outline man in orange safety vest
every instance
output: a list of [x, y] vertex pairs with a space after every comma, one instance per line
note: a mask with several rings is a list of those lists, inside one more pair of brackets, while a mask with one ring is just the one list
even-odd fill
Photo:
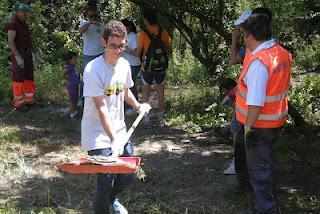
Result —
[[236, 118], [243, 126], [243, 139], [245, 144], [246, 156], [247, 161], [241, 164], [247, 164], [250, 182], [252, 188], [256, 199], [254, 210], [242, 212], [245, 213], [260, 214], [264, 213], [271, 214], [277, 213], [274, 193], [275, 183], [275, 164], [272, 147], [279, 135], [280, 127], [286, 122], [288, 111], [288, 91], [290, 84], [291, 63], [292, 59], [291, 54], [273, 39], [269, 19], [265, 14], [253, 14], [244, 22], [243, 26], [244, 40], [248, 49], [243, 65], [243, 69], [238, 82], [236, 98]]

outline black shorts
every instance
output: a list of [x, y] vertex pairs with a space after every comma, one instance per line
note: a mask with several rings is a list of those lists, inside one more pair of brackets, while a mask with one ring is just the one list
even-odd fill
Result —
[[166, 72], [157, 73], [149, 72], [142, 72], [141, 75], [141, 77], [143, 85], [151, 85], [155, 80], [155, 83], [160, 85], [165, 83]]

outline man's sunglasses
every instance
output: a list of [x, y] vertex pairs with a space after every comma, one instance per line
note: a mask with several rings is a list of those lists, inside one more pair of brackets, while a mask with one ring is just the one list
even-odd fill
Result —
[[96, 14], [97, 15], [90, 15], [89, 18], [96, 18], [100, 17]]

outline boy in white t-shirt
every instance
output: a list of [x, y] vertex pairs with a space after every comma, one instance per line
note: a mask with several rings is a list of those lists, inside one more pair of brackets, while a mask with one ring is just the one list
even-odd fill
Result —
[[[125, 26], [121, 22], [115, 21], [110, 21], [105, 28], [101, 42], [105, 49], [105, 51], [103, 55], [91, 61], [86, 67], [84, 73], [84, 92], [85, 102], [81, 127], [81, 141], [83, 149], [87, 151], [89, 155], [99, 155], [108, 156], [112, 155], [123, 156], [133, 156], [133, 148], [130, 142], [125, 142], [126, 132], [126, 125], [124, 121], [124, 101], [131, 106], [136, 112], [145, 111], [149, 111], [151, 108], [149, 104], [141, 104], [137, 101], [129, 88], [133, 86], [130, 67], [128, 61], [121, 57], [122, 54], [125, 49], [127, 40], [127, 35]], [[122, 214], [128, 213], [126, 209], [118, 202], [117, 195], [133, 180], [134, 174], [123, 174], [119, 175], [111, 174], [97, 174], [97, 186], [95, 202], [95, 214], [104, 214], [109, 213], [109, 208], [111, 204], [115, 212]]]

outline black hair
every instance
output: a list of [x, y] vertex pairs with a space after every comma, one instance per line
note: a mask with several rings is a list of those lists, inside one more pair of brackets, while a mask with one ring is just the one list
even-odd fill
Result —
[[270, 9], [265, 7], [258, 7], [260, 8], [256, 8], [252, 10], [252, 14], [253, 14], [261, 13], [267, 15], [269, 18], [270, 23], [272, 20], [272, 13]]
[[157, 24], [157, 14], [155, 10], [153, 9], [144, 9], [143, 14], [143, 18], [147, 20], [151, 25]]
[[96, 5], [88, 4], [85, 8], [85, 12], [84, 10], [85, 14], [86, 15], [87, 15], [89, 11], [93, 11], [97, 12], [97, 6]]
[[73, 57], [77, 57], [79, 55], [75, 52], [71, 51], [69, 51], [65, 52], [62, 56], [62, 58], [66, 63], [70, 62], [68, 61], [73, 59]]
[[271, 39], [272, 35], [272, 32], [270, 24], [269, 17], [266, 15], [261, 13], [257, 13], [252, 15], [243, 23], [243, 27], [245, 35], [251, 34], [254, 38], [255, 40], [259, 41], [263, 41]]
[[229, 90], [230, 90], [236, 87], [237, 86], [237, 82], [234, 80], [230, 78], [225, 78], [223, 79], [222, 79], [219, 85], [219, 89], [222, 90], [222, 89]]
[[126, 18], [124, 19], [121, 20], [121, 21], [126, 27], [130, 29], [131, 32], [137, 33], [136, 27], [133, 21], [130, 20]]

